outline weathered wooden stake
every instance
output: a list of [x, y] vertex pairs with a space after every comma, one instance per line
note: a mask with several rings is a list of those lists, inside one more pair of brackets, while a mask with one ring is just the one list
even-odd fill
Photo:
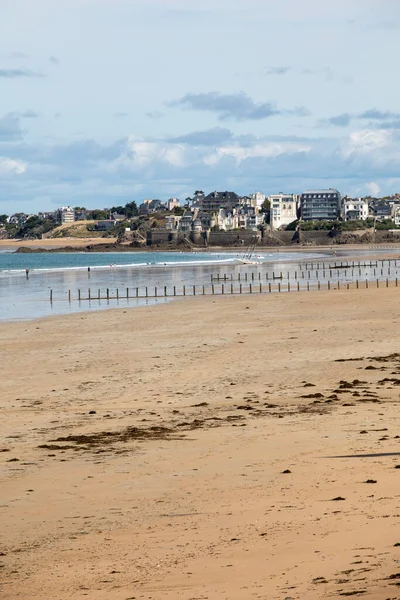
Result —
[[68, 290], [68, 301], [71, 302], [71, 292], [72, 291]]
[[53, 301], [53, 291], [51, 288], [50, 293], [50, 303], [54, 302]]
[[78, 299], [80, 302], [81, 298], [81, 291], [82, 290], [78, 289]]

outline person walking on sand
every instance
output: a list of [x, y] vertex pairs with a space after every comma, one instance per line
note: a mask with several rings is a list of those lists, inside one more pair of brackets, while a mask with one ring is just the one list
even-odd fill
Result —
[[29, 270], [27, 267], [25, 270], [26, 274], [26, 278], [29, 278]]

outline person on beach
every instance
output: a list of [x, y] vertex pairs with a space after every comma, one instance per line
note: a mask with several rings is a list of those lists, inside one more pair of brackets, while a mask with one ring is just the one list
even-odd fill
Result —
[[25, 270], [26, 274], [26, 278], [29, 278], [29, 270], [27, 267]]

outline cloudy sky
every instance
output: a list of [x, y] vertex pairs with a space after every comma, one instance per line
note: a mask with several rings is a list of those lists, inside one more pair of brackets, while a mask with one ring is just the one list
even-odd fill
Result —
[[396, 0], [335, 0], [334, 4], [318, 0], [34, 0], [0, 0], [0, 212], [51, 210], [65, 204], [93, 207], [109, 206], [150, 197], [165, 199], [173, 195], [183, 199], [197, 190], [229, 189], [241, 193], [299, 192], [309, 187], [336, 187], [345, 195], [382, 195], [400, 190], [400, 112], [398, 72], [398, 43], [400, 27], [400, 2]]

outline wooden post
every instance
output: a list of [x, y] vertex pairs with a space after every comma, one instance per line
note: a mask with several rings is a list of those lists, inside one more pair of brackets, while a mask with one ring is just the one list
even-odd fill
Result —
[[232, 283], [230, 287], [231, 290], [231, 294], [233, 294], [233, 285]]
[[173, 295], [176, 296], [176, 287], [174, 284], [173, 291]]
[[281, 284], [279, 281], [278, 286], [278, 292], [281, 292]]
[[98, 300], [100, 300], [101, 296], [101, 292], [99, 288], [98, 290]]
[[196, 293], [196, 288], [194, 284], [193, 286], [193, 294], [195, 297]]
[[268, 286], [269, 293], [271, 293], [272, 289], [271, 288], [271, 283], [269, 283]]
[[328, 280], [328, 290], [329, 292], [331, 288], [330, 281], [331, 280]]
[[359, 289], [359, 282], [357, 278], [356, 283], [356, 289]]
[[212, 284], [211, 288], [212, 286], [212, 294], [213, 296], [215, 292], [214, 288], [214, 284]]
[[318, 284], [318, 291], [320, 291], [320, 282], [319, 280], [317, 286]]
[[388, 278], [386, 278], [386, 286], [387, 288], [389, 284], [388, 283]]
[[245, 276], [245, 280], [247, 283], [248, 278], [248, 274], [246, 271]]
[[287, 285], [287, 291], [290, 292], [290, 282], [288, 282]]
[[139, 296], [139, 289], [137, 286], [136, 291], [136, 298], [140, 297]]
[[202, 289], [202, 294], [205, 295], [205, 287], [203, 284]]
[[298, 280], [297, 283], [297, 291], [300, 291], [300, 284]]
[[89, 287], [88, 292], [88, 298], [90, 302], [91, 299], [91, 292]]
[[250, 282], [249, 287], [249, 291], [251, 295], [252, 293], [252, 285]]
[[145, 296], [147, 299], [148, 295], [148, 289], [146, 286], [145, 291]]
[[129, 289], [127, 286], [126, 291], [126, 298], [129, 299]]
[[116, 297], [118, 301], [119, 298], [119, 292], [118, 287], [116, 291]]
[[307, 291], [309, 291], [310, 287], [309, 288], [309, 283], [307, 280]]
[[242, 285], [240, 282], [239, 291], [240, 289], [240, 294], [242, 294]]
[[395, 282], [395, 286], [398, 287], [398, 280], [396, 276]]
[[186, 296], [186, 286], [183, 286], [183, 295]]
[[298, 274], [296, 270], [295, 272], [295, 277], [296, 281], [298, 277]]
[[259, 287], [259, 291], [261, 295], [262, 292], [262, 283], [260, 282]]
[[78, 299], [80, 302], [81, 298], [81, 291], [82, 290], [78, 289]]
[[368, 281], [367, 278], [365, 284], [366, 282], [366, 289], [368, 289]]
[[338, 290], [340, 290], [340, 280], [338, 280]]
[[221, 287], [221, 294], [224, 295], [224, 284], [222, 284]]
[[68, 298], [69, 304], [71, 301], [71, 292], [72, 291], [68, 290]]
[[379, 288], [379, 280], [378, 279], [376, 280], [377, 288]]
[[50, 293], [50, 303], [54, 302], [53, 301], [53, 291], [51, 288]]
[[109, 288], [107, 288], [106, 293], [107, 301], [109, 301]]
[[252, 281], [254, 281], [254, 272], [252, 272], [251, 275]]
[[164, 297], [167, 297], [167, 286], [164, 286]]

